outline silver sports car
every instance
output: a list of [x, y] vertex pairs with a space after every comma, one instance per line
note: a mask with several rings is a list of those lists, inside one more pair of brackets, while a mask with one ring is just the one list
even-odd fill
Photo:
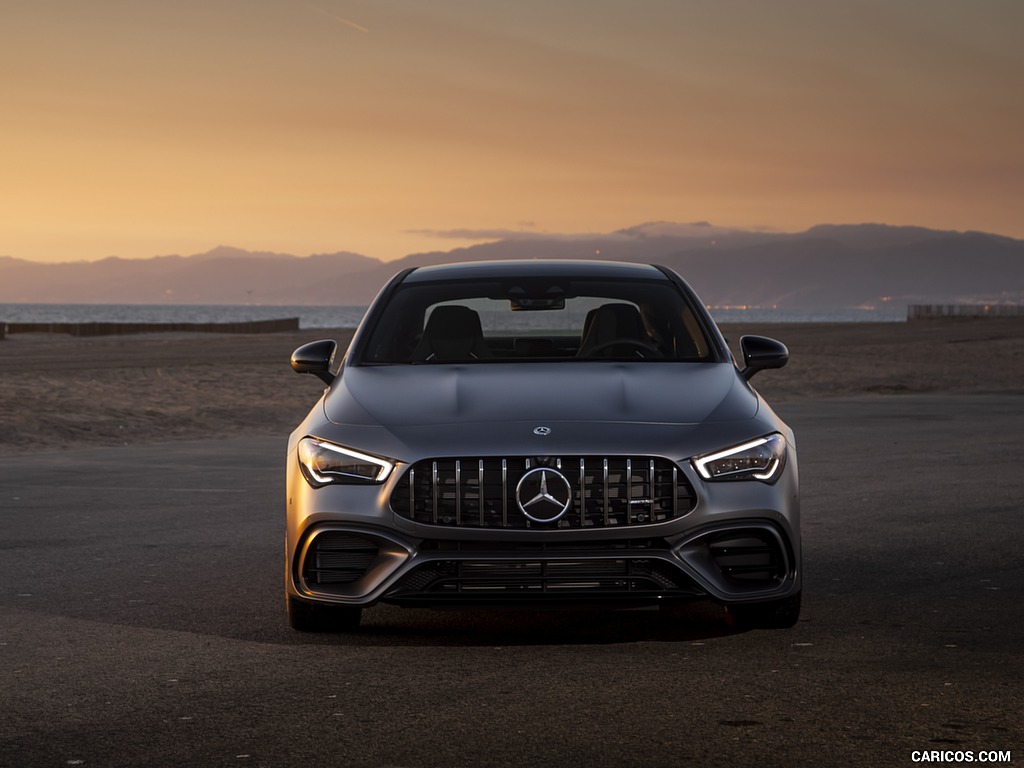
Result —
[[743, 626], [789, 627], [798, 619], [802, 589], [797, 458], [793, 434], [748, 382], [756, 372], [786, 364], [786, 346], [765, 337], [742, 337], [743, 366], [738, 368], [720, 332], [696, 295], [678, 275], [664, 268], [626, 263], [540, 260], [457, 264], [404, 270], [387, 283], [369, 308], [340, 364], [335, 367], [336, 342], [317, 340], [294, 351], [293, 370], [318, 376], [327, 386], [322, 398], [290, 437], [287, 460], [286, 602], [290, 624], [300, 630], [355, 629], [368, 606], [571, 605], [638, 606], [708, 598], [723, 605], [728, 619]]

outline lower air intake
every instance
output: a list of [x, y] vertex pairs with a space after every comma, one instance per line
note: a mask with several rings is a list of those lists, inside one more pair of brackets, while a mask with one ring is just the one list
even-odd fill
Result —
[[387, 597], [407, 599], [512, 599], [536, 595], [557, 596], [622, 598], [674, 596], [692, 596], [699, 593], [688, 577], [672, 565], [661, 560], [640, 558], [600, 558], [592, 559], [539, 560], [532, 559], [512, 560], [503, 559], [439, 560], [420, 565], [404, 578]]
[[305, 559], [303, 576], [309, 585], [327, 586], [352, 583], [363, 576], [377, 557], [378, 547], [372, 540], [346, 533], [328, 531], [317, 535], [311, 544]]
[[785, 577], [785, 560], [777, 538], [764, 531], [755, 529], [733, 532], [716, 537], [708, 545], [711, 557], [726, 578], [737, 585], [753, 586], [775, 584]]

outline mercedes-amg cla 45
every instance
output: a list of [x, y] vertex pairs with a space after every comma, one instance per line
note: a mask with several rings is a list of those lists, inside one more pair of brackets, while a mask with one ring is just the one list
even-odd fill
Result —
[[318, 340], [296, 350], [290, 363], [297, 372], [315, 374], [327, 385], [322, 398], [290, 437], [287, 460], [286, 598], [289, 621], [298, 630], [356, 629], [364, 609], [379, 603], [413, 606], [529, 605], [630, 607], [709, 599], [722, 604], [729, 619], [745, 626], [788, 627], [798, 619], [802, 591], [797, 459], [793, 434], [748, 382], [756, 372], [786, 364], [786, 346], [765, 337], [744, 336], [739, 366], [701, 301], [676, 273], [659, 267], [623, 263], [537, 260], [432, 266], [403, 271], [386, 284], [365, 315], [340, 363], [335, 363], [336, 342]]

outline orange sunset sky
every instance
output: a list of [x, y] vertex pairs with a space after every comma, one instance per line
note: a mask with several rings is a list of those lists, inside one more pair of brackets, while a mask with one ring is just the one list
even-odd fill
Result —
[[0, 0], [0, 255], [47, 261], [200, 253], [219, 244], [300, 254], [349, 250], [384, 259], [465, 245], [503, 231], [604, 232], [657, 219], [795, 231], [820, 223], [876, 222], [980, 230], [1024, 238], [1024, 6], [1020, 0], [544, 0]]

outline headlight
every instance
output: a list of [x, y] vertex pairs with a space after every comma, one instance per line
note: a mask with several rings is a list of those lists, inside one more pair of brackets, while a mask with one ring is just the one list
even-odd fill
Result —
[[716, 481], [756, 480], [764, 482], [775, 482], [785, 462], [786, 452], [786, 439], [780, 434], [776, 433], [716, 452], [692, 458], [697, 471], [704, 479]]
[[394, 463], [386, 459], [366, 454], [312, 437], [304, 437], [299, 442], [297, 448], [298, 460], [303, 474], [308, 482], [315, 487], [336, 483], [346, 484], [375, 484], [384, 482], [394, 468]]

